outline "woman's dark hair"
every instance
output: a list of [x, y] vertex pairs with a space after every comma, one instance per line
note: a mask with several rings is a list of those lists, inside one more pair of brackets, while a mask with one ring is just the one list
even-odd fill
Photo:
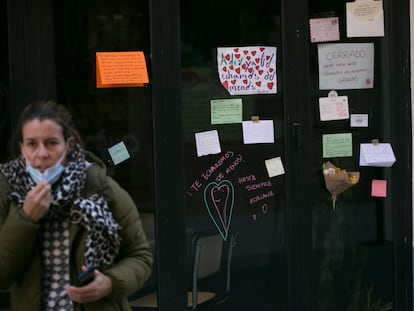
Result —
[[72, 136], [82, 147], [83, 144], [80, 136], [73, 123], [71, 113], [63, 106], [52, 100], [40, 100], [29, 104], [25, 107], [19, 117], [13, 141], [12, 142], [12, 152], [15, 157], [20, 153], [20, 145], [23, 141], [22, 128], [28, 122], [37, 119], [41, 121], [44, 120], [50, 120], [55, 122], [61, 126], [65, 142]]

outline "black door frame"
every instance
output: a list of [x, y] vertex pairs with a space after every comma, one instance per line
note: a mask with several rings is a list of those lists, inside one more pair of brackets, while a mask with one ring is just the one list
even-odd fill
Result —
[[[153, 79], [154, 166], [156, 197], [156, 222], [158, 279], [161, 311], [183, 309], [186, 304], [185, 247], [185, 236], [182, 164], [181, 105], [180, 83], [181, 77], [180, 48], [180, 0], [155, 0], [150, 3], [151, 25], [151, 40]], [[281, 55], [285, 69], [283, 90], [285, 101], [289, 102], [285, 117], [286, 149], [289, 155], [286, 159], [286, 187], [301, 192], [301, 196], [291, 194], [287, 196], [287, 246], [289, 310], [294, 311], [311, 310], [311, 212], [305, 199], [310, 196], [309, 188], [295, 177], [309, 171], [307, 154], [301, 151], [309, 149], [306, 137], [309, 128], [308, 111], [304, 104], [309, 101], [308, 60], [309, 43], [307, 0], [302, 0], [282, 1], [283, 45]], [[396, 243], [394, 251], [395, 311], [412, 310], [412, 180], [412, 144], [410, 82], [410, 38], [409, 34], [410, 16], [410, 0], [388, 1], [383, 2], [388, 13], [386, 28], [388, 35], [385, 41], [389, 48], [392, 65], [389, 69], [390, 103], [398, 103], [390, 116], [392, 141], [398, 156], [398, 163], [392, 171], [392, 180], [401, 180], [405, 182], [391, 185], [393, 212], [393, 238]], [[10, 101], [11, 117], [13, 126], [20, 110], [29, 101], [45, 94], [54, 97], [56, 90], [55, 84], [53, 34], [47, 29], [53, 29], [51, 0], [7, 0], [8, 30]], [[304, 163], [300, 168], [295, 163]], [[301, 93], [296, 89], [301, 85]]]

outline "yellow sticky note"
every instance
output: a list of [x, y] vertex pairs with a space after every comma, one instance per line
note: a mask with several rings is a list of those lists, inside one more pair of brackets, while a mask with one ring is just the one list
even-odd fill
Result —
[[285, 174], [284, 168], [280, 157], [278, 157], [274, 158], [265, 160], [265, 164], [268, 172], [269, 177], [272, 177], [280, 175]]

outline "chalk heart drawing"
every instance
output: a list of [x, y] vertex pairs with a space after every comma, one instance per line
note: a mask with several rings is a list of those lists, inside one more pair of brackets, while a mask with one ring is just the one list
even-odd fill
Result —
[[234, 188], [232, 183], [228, 180], [223, 180], [219, 183], [213, 182], [209, 183], [206, 187], [204, 191], [204, 202], [210, 217], [214, 223], [223, 239], [226, 241], [227, 239], [230, 226], [234, 203]]

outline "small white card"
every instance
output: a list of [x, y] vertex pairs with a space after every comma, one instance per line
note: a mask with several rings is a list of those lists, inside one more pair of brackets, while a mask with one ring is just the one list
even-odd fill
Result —
[[368, 114], [351, 114], [350, 117], [350, 126], [353, 127], [368, 127]]
[[321, 121], [340, 120], [349, 119], [349, 113], [348, 96], [338, 96], [336, 97], [329, 97], [319, 98], [319, 103], [320, 117]]
[[216, 130], [210, 130], [212, 131], [207, 131], [203, 132], [195, 133], [195, 137], [197, 152], [198, 157], [199, 157], [210, 154], [217, 154], [221, 152], [220, 141], [219, 142], [218, 131]]
[[390, 144], [388, 143], [380, 143], [376, 144], [370, 143], [362, 143], [360, 146], [360, 166], [386, 167], [392, 166], [396, 160], [394, 153]]

